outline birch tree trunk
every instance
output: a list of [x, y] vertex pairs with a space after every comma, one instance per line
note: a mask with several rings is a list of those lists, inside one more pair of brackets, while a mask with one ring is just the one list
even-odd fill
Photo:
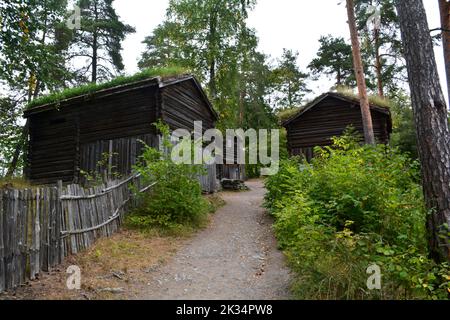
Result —
[[411, 96], [417, 132], [419, 154], [422, 167], [423, 188], [427, 207], [432, 212], [427, 218], [430, 254], [437, 261], [450, 260], [449, 251], [448, 224], [450, 224], [450, 137], [447, 119], [447, 108], [441, 86], [426, 14], [422, 0], [409, 1], [405, 0], [396, 0], [395, 4], [398, 12], [407, 65]]

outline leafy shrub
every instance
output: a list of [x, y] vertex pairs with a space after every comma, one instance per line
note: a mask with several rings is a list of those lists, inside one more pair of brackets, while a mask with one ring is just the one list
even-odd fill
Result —
[[309, 172], [307, 172], [300, 170], [301, 165], [300, 158], [292, 158], [287, 160], [281, 160], [279, 172], [266, 180], [265, 186], [268, 191], [265, 196], [265, 205], [268, 209], [275, 210], [283, 203], [286, 198], [288, 198], [298, 191], [304, 189], [304, 184], [307, 183], [307, 176]]
[[157, 182], [152, 188], [149, 195], [144, 195], [143, 204], [129, 219], [129, 225], [139, 227], [151, 227], [153, 226], [174, 229], [186, 224], [196, 226], [200, 224], [208, 212], [209, 207], [207, 201], [203, 198], [200, 184], [197, 177], [203, 170], [201, 167], [197, 166], [174, 163], [170, 158], [170, 154], [172, 146], [169, 139], [169, 128], [159, 122], [156, 126], [163, 136], [164, 152], [147, 146], [141, 158], [140, 164], [135, 167], [135, 170], [141, 174], [143, 181], [146, 185]]
[[416, 132], [413, 112], [409, 95], [401, 91], [400, 91], [392, 101], [392, 108], [391, 108], [393, 120], [393, 131], [391, 135], [391, 139], [390, 144], [405, 153], [408, 153], [412, 158], [417, 159], [419, 158], [418, 154]]
[[[279, 173], [267, 179], [266, 205], [276, 217], [275, 228], [280, 247], [284, 249], [293, 268], [298, 275], [294, 290], [299, 298], [308, 299], [413, 299], [417, 298], [446, 299], [450, 285], [450, 271], [447, 264], [438, 265], [427, 258], [425, 220], [427, 214], [419, 182], [418, 164], [394, 149], [384, 146], [359, 146], [357, 137], [346, 135], [335, 139], [334, 146], [316, 149], [317, 156], [310, 164], [294, 159], [282, 162]], [[375, 262], [382, 270], [382, 290], [368, 291], [366, 269]]]

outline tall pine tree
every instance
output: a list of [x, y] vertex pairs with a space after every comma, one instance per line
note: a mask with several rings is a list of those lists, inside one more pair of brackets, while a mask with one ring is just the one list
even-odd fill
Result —
[[353, 70], [353, 62], [351, 45], [347, 44], [342, 37], [335, 38], [330, 35], [326, 36], [323, 36], [319, 39], [320, 45], [316, 58], [312, 60], [308, 67], [317, 75], [323, 74], [335, 77], [336, 81], [336, 86], [347, 85], [355, 85], [355, 80]]
[[113, 6], [113, 0], [81, 0], [77, 3], [82, 10], [81, 23], [81, 27], [79, 30], [75, 29], [73, 45], [71, 47], [71, 58], [76, 60], [75, 64], [79, 64], [79, 58], [83, 59], [83, 67], [77, 70], [79, 79], [84, 82], [88, 82], [88, 77], [92, 83], [108, 80], [125, 69], [121, 52], [122, 48], [122, 43], [128, 34], [135, 32], [135, 29], [131, 26], [122, 22], [118, 16]]

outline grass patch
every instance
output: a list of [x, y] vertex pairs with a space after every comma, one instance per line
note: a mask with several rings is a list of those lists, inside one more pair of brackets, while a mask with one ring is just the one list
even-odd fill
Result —
[[148, 69], [131, 76], [120, 76], [108, 82], [97, 84], [89, 84], [74, 88], [69, 88], [60, 92], [53, 93], [49, 95], [41, 97], [32, 101], [32, 102], [27, 105], [27, 110], [38, 106], [55, 103], [57, 104], [65, 100], [79, 96], [92, 94], [99, 91], [144, 80], [153, 78], [159, 76], [163, 78], [166, 78], [188, 73], [188, 70], [180, 67], [170, 67], [168, 68], [162, 68]]
[[[135, 299], [142, 291], [142, 285], [148, 282], [149, 273], [164, 265], [177, 251], [182, 243], [179, 238], [164, 236], [155, 236], [123, 228], [122, 230], [108, 238], [99, 239], [94, 246], [76, 255], [68, 257], [63, 264], [50, 273], [42, 273], [37, 281], [31, 282], [29, 286], [19, 288], [12, 294], [5, 295], [1, 298], [9, 299], [32, 300], [36, 299], [43, 300], [124, 300]], [[82, 277], [81, 290], [68, 290], [66, 284], [67, 278], [66, 269], [72, 265], [80, 266]], [[116, 293], [105, 290], [107, 288], [123, 289]]]
[[[216, 212], [220, 208], [225, 205], [225, 201], [218, 195], [209, 195], [203, 197], [207, 205], [204, 209], [205, 211], [194, 220], [185, 222], [181, 224], [176, 224], [164, 226], [155, 224], [153, 219], [147, 219], [146, 209], [147, 207], [145, 200], [143, 205], [130, 214], [126, 216], [124, 224], [125, 228], [135, 231], [138, 231], [147, 236], [152, 237], [188, 237], [198, 230], [207, 227], [210, 221], [210, 215]], [[152, 201], [150, 196], [147, 201]]]
[[0, 179], [0, 189], [11, 188], [16, 189], [20, 189], [33, 188], [37, 186], [34, 186], [28, 181], [22, 178], [4, 178]]

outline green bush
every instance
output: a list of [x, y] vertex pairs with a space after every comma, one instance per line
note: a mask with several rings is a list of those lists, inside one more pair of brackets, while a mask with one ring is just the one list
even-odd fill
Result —
[[[450, 271], [447, 264], [437, 265], [429, 259], [426, 244], [426, 212], [419, 180], [418, 164], [394, 149], [384, 146], [359, 146], [357, 137], [347, 135], [334, 140], [334, 146], [316, 150], [317, 156], [310, 164], [294, 159], [282, 162], [279, 173], [267, 179], [266, 205], [276, 218], [275, 228], [280, 247], [284, 249], [293, 268], [298, 276], [293, 290], [300, 299], [446, 299], [450, 285]], [[367, 268], [375, 262], [382, 269], [382, 290], [367, 290]]]
[[141, 158], [140, 164], [135, 167], [135, 170], [141, 174], [144, 184], [148, 185], [156, 181], [149, 194], [143, 196], [143, 205], [132, 214], [128, 220], [128, 225], [139, 227], [160, 227], [172, 229], [185, 225], [199, 226], [209, 211], [208, 202], [203, 198], [200, 184], [197, 177], [204, 170], [199, 166], [187, 165], [174, 163], [170, 158], [170, 154], [172, 146], [168, 137], [169, 131], [168, 127], [159, 123], [157, 125], [158, 129], [163, 135], [163, 143], [165, 152], [146, 146], [145, 150]]

